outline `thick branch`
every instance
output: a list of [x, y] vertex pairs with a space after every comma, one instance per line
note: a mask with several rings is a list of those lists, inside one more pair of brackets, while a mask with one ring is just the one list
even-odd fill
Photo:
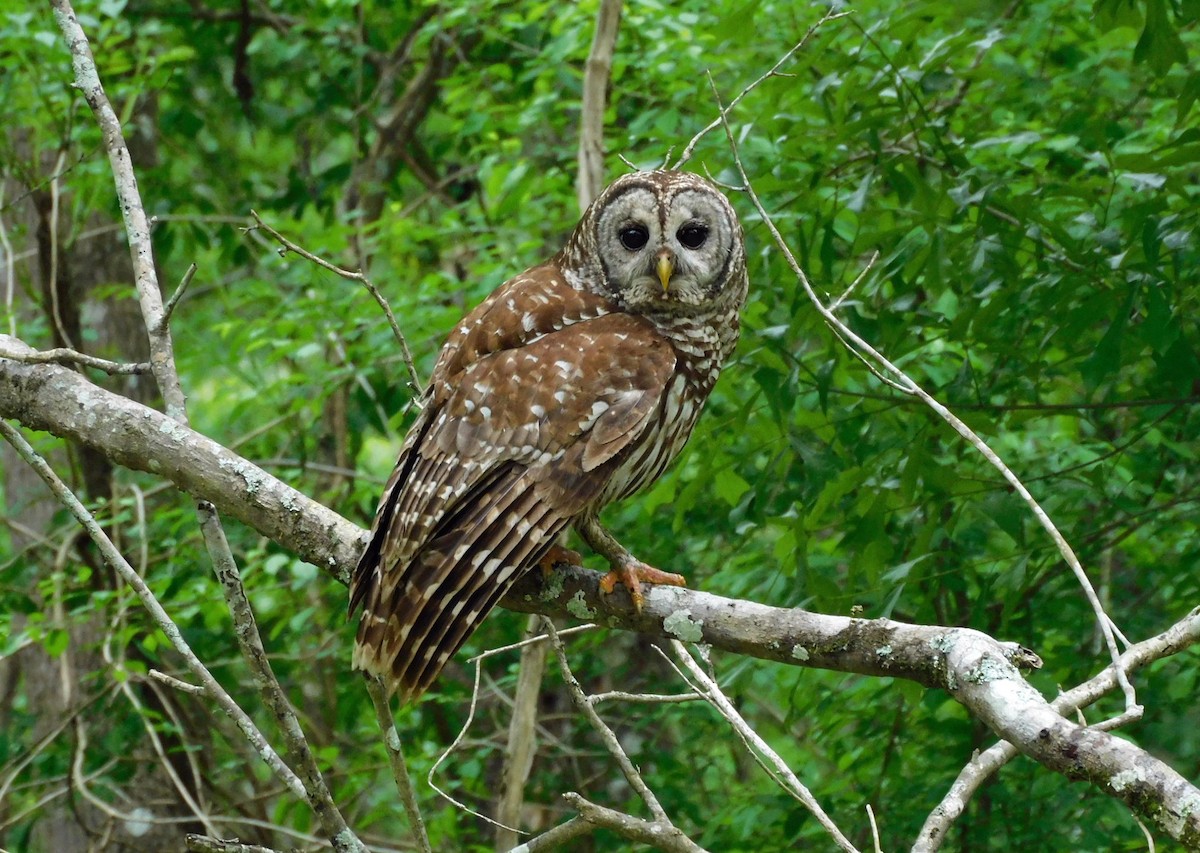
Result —
[[[107, 458], [125, 467], [162, 476], [193, 497], [210, 501], [224, 514], [229, 514], [345, 582], [361, 548], [364, 531], [214, 441], [152, 409], [98, 387], [73, 370], [53, 365], [24, 364], [0, 357], [0, 417], [14, 418], [29, 428], [44, 430], [99, 451]], [[21, 340], [0, 334], [0, 351], [33, 352]]]

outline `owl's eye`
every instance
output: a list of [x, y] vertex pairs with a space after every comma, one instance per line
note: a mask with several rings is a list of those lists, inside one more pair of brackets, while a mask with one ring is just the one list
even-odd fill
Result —
[[634, 224], [622, 228], [619, 232], [619, 238], [622, 245], [627, 249], [631, 251], [635, 251], [645, 246], [648, 241], [649, 235], [646, 227], [639, 224]]
[[677, 232], [676, 236], [680, 243], [687, 248], [692, 249], [698, 249], [706, 240], [709, 232], [707, 227], [699, 223], [689, 223], [682, 226]]

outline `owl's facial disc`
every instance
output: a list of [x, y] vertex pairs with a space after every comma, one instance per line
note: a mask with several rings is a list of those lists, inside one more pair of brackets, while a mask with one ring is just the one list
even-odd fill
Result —
[[645, 185], [632, 184], [607, 202], [597, 222], [597, 235], [605, 275], [604, 288], [630, 308], [653, 313], [661, 309], [703, 311], [719, 296], [733, 254], [735, 234], [731, 215], [715, 194], [686, 186], [663, 196]]

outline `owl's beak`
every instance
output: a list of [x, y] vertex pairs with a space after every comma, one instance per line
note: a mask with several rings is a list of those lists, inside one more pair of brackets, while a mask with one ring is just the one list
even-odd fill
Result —
[[664, 293], [669, 290], [669, 282], [675, 268], [675, 258], [673, 253], [668, 249], [664, 248], [659, 251], [657, 256], [656, 271], [659, 279], [663, 287]]

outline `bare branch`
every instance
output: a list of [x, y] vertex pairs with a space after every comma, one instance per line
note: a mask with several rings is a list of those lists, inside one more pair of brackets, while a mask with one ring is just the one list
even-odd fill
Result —
[[613, 55], [617, 38], [623, 0], [601, 0], [597, 14], [594, 35], [586, 65], [583, 85], [576, 185], [579, 208], [584, 211], [604, 186], [604, 127], [603, 122]]
[[314, 812], [325, 836], [331, 839], [335, 850], [366, 853], [366, 847], [349, 828], [333, 799], [293, 709], [273, 672], [242, 583], [240, 574], [214, 507], [208, 502], [201, 502], [198, 507], [203, 537], [218, 581], [231, 614], [238, 644], [266, 707], [274, 718], [283, 736], [291, 763], [295, 765], [304, 788], [305, 798]]
[[243, 843], [236, 839], [224, 840], [216, 838], [194, 834], [186, 834], [185, 839], [186, 849], [195, 853], [278, 853], [280, 852], [263, 846]]
[[582, 819], [596, 826], [610, 830], [629, 840], [646, 844], [669, 853], [704, 853], [704, 849], [694, 843], [673, 826], [665, 826], [659, 821], [648, 821], [595, 804], [574, 792], [563, 793], [563, 798], [578, 811]]
[[694, 681], [693, 688], [721, 714], [747, 746], [751, 754], [764, 770], [786, 791], [798, 800], [817, 820], [841, 849], [855, 853], [859, 852], [827, 814], [809, 790], [791, 770], [778, 754], [771, 748], [744, 719], [716, 682], [696, 662], [685, 646], [677, 640], [672, 640], [671, 646], [677, 657]]
[[657, 822], [669, 823], [669, 818], [656, 797], [627, 756], [614, 733], [596, 712], [571, 670], [564, 649], [551, 620], [543, 617], [543, 627], [550, 636], [552, 648], [559, 662], [563, 678], [577, 708], [589, 722], [615, 760], [631, 787], [644, 802]]
[[690, 160], [696, 146], [704, 136], [722, 125], [730, 111], [750, 92], [771, 77], [790, 76], [780, 73], [779, 69], [809, 42], [813, 35], [826, 23], [851, 14], [849, 11], [837, 12], [831, 10], [808, 29], [803, 37], [791, 48], [765, 73], [744, 88], [729, 104], [720, 111], [720, 115], [695, 135], [689, 142], [672, 168], [679, 169]]
[[[976, 755], [968, 762], [936, 808], [928, 816], [913, 848], [914, 853], [928, 853], [939, 849], [951, 824], [958, 819], [977, 790], [1004, 765], [1021, 753], [1011, 743], [1001, 741]], [[1151, 663], [1200, 643], [1200, 606], [1177, 623], [1158, 635], [1134, 645], [1121, 656], [1121, 668], [1127, 672], [1133, 672]], [[1064, 716], [1074, 713], [1096, 701], [1116, 687], [1115, 668], [1111, 665], [1090, 680], [1063, 693], [1050, 704], [1053, 709]], [[1097, 728], [1110, 728], [1108, 720]]]
[[597, 827], [581, 817], [575, 817], [556, 827], [523, 843], [520, 847], [513, 848], [512, 853], [543, 853], [551, 850], [563, 848], [567, 843], [575, 839], [593, 833]]
[[193, 695], [204, 695], [204, 688], [197, 685], [190, 684], [153, 668], [148, 671], [148, 677], [174, 689]]
[[99, 76], [87, 37], [80, 26], [69, 0], [51, 0], [54, 15], [71, 52], [76, 85], [82, 92], [100, 127], [112, 170], [130, 247], [136, 287], [145, 325], [148, 331], [153, 372], [168, 413], [175, 421], [186, 422], [185, 400], [176, 369], [170, 332], [163, 322], [163, 306], [153, 257], [150, 230], [127, 146], [123, 137], [119, 120], [108, 99]]
[[401, 739], [396, 729], [386, 691], [378, 680], [364, 673], [368, 691], [375, 709], [377, 722], [383, 735], [385, 749], [401, 801], [408, 816], [411, 829], [420, 849], [426, 853], [433, 853], [404, 756]]
[[120, 363], [93, 356], [64, 347], [47, 350], [19, 352], [0, 349], [0, 358], [7, 358], [29, 364], [78, 364], [100, 370], [111, 375], [135, 375], [149, 373], [152, 369], [151, 364], [146, 362], [128, 363]]

